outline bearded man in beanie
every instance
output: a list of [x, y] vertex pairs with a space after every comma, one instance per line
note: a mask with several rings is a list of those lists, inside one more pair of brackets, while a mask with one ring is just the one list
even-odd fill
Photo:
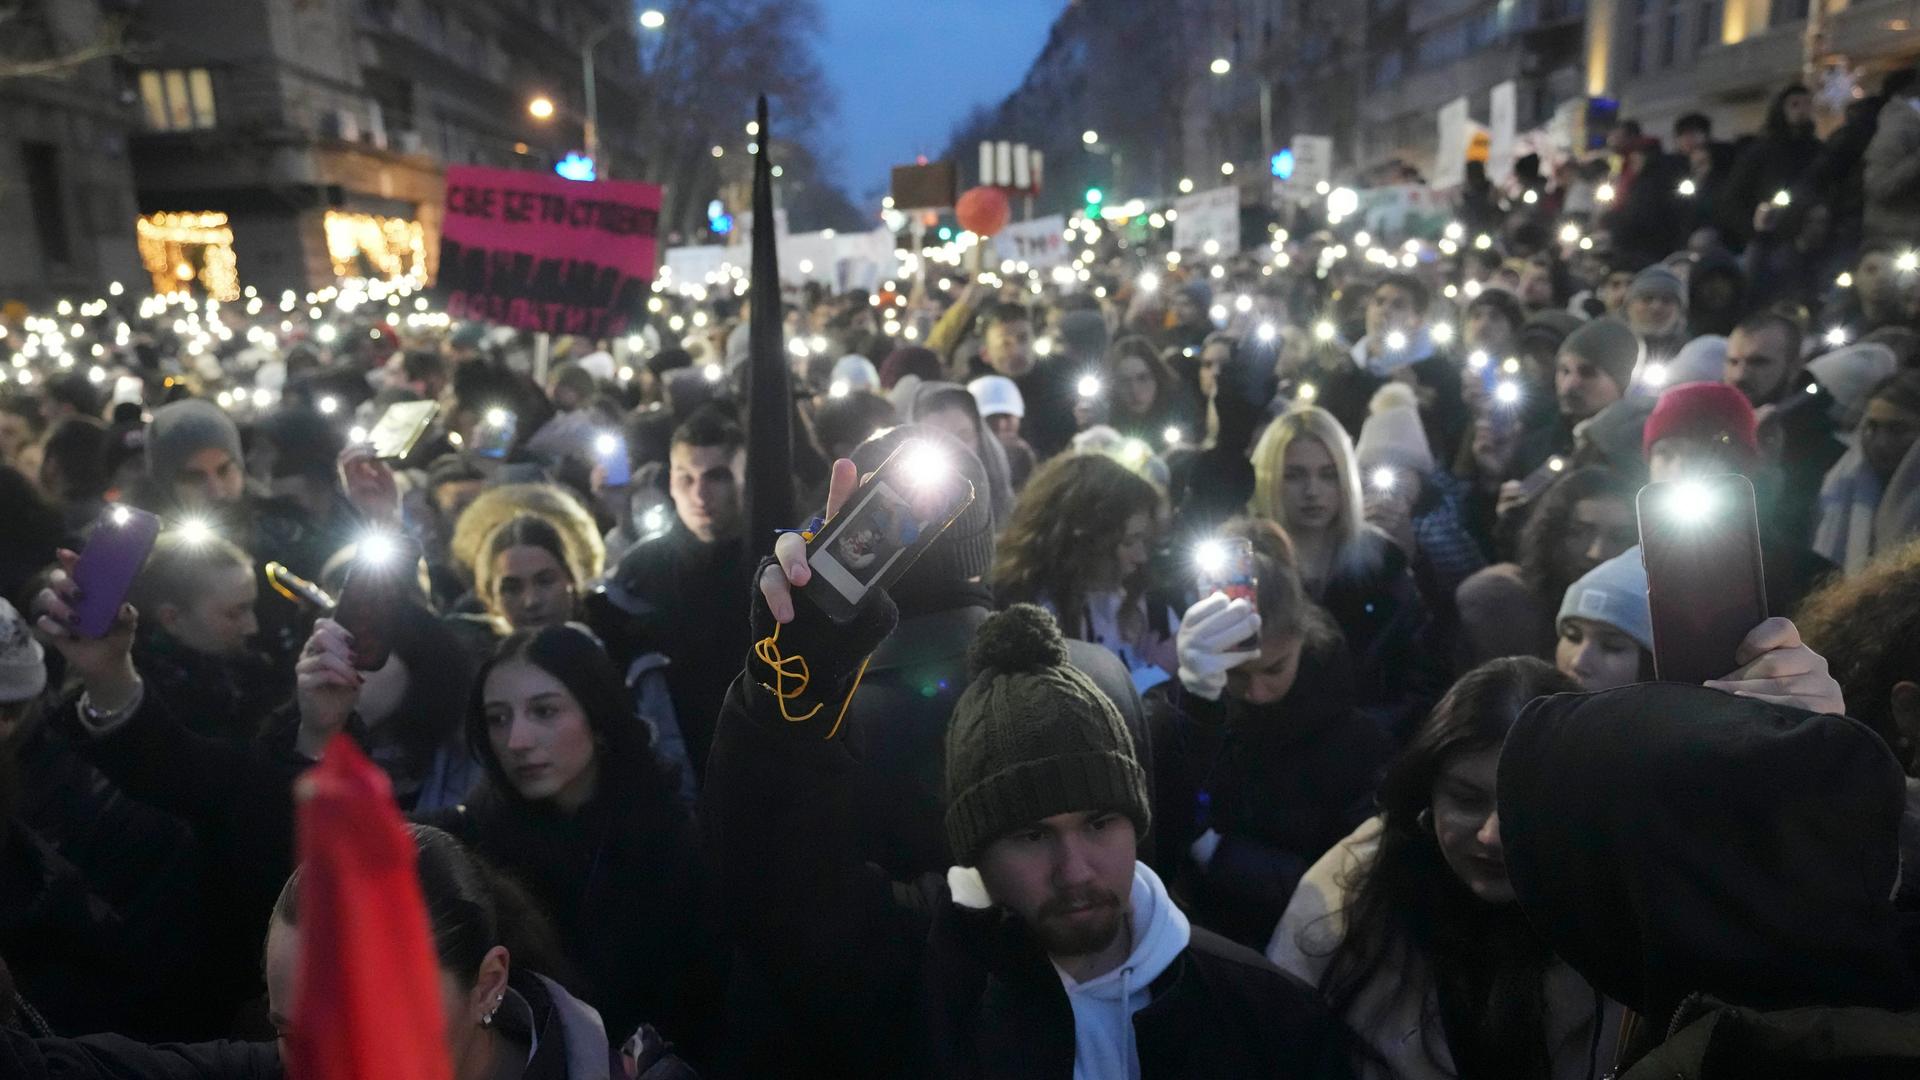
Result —
[[[785, 1047], [790, 1070], [821, 1076], [1022, 1075], [1094, 1080], [1205, 1076], [1348, 1076], [1350, 1069], [1339, 1028], [1303, 985], [1270, 967], [1256, 954], [1187, 923], [1155, 873], [1137, 860], [1138, 843], [1152, 819], [1145, 773], [1125, 723], [1103, 692], [1070, 664], [1057, 626], [1043, 609], [1023, 604], [983, 622], [968, 653], [973, 681], [957, 702], [946, 735], [946, 831], [955, 867], [905, 887], [861, 860], [855, 838], [857, 760], [837, 734], [868, 657], [891, 634], [899, 614], [885, 591], [870, 592], [847, 624], [835, 624], [803, 594], [813, 579], [801, 537], [787, 534], [761, 572], [752, 615], [758, 646], [729, 695], [714, 745], [701, 815], [741, 952], [794, 1021]], [[843, 460], [835, 465], [827, 510], [837, 513], [857, 487], [857, 469]]]
[[1627, 292], [1625, 311], [1627, 321], [1649, 356], [1659, 359], [1672, 357], [1686, 341], [1687, 311], [1686, 285], [1677, 274], [1662, 264], [1643, 269], [1634, 279]]
[[1558, 418], [1526, 434], [1516, 449], [1508, 474], [1511, 481], [1526, 476], [1555, 456], [1570, 456], [1576, 447], [1574, 428], [1626, 396], [1634, 371], [1646, 354], [1642, 344], [1625, 321], [1609, 316], [1583, 324], [1562, 342], [1555, 363], [1554, 388]]

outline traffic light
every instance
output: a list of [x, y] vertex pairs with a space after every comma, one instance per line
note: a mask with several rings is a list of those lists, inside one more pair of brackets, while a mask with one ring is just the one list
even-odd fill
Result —
[[1086, 191], [1085, 198], [1086, 204], [1090, 207], [1097, 207], [1103, 202], [1104, 196], [1102, 190], [1097, 187], [1091, 187]]

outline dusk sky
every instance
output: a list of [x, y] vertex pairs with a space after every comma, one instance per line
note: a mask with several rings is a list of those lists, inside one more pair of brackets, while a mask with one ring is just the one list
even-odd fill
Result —
[[826, 23], [819, 57], [839, 100], [838, 123], [826, 129], [821, 144], [846, 192], [857, 200], [886, 187], [889, 167], [910, 162], [916, 154], [936, 154], [944, 149], [955, 124], [978, 104], [995, 102], [1016, 87], [1045, 42], [1050, 27], [1065, 6], [1064, 0], [822, 0]]

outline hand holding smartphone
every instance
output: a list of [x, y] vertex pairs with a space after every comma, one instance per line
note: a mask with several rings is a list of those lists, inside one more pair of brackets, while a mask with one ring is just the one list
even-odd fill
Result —
[[1642, 556], [1647, 573], [1655, 671], [1660, 680], [1698, 684], [1722, 678], [1740, 667], [1738, 650], [1746, 635], [1767, 618], [1767, 608], [1761, 543], [1752, 485], [1743, 475], [1727, 474], [1650, 484], [1640, 490], [1637, 500]]
[[837, 623], [851, 622], [869, 594], [892, 585], [977, 497], [972, 484], [935, 444], [911, 439], [894, 451], [854, 492], [843, 511], [818, 532], [805, 548], [813, 578], [799, 591]]
[[79, 597], [74, 601], [71, 628], [77, 636], [96, 639], [103, 637], [113, 628], [133, 584], [152, 549], [160, 532], [160, 520], [153, 514], [125, 505], [110, 507], [96, 523], [71, 575]]
[[417, 544], [410, 539], [381, 533], [361, 539], [333, 613], [334, 620], [352, 636], [352, 665], [363, 672], [382, 668], [391, 654], [401, 605], [407, 603], [420, 554]]

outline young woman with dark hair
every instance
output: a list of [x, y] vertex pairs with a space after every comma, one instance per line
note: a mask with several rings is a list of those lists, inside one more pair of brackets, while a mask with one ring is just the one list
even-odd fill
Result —
[[1583, 575], [1637, 543], [1637, 521], [1634, 508], [1634, 484], [1606, 468], [1570, 470], [1542, 494], [1521, 535], [1517, 562], [1496, 563], [1469, 576], [1454, 593], [1460, 616], [1459, 648], [1463, 664], [1477, 664], [1502, 656], [1531, 656], [1552, 660], [1558, 636], [1556, 614], [1568, 587]]
[[1501, 748], [1522, 707], [1537, 696], [1578, 690], [1572, 681], [1533, 657], [1492, 661], [1460, 677], [1389, 769], [1378, 793], [1380, 812], [1310, 868], [1266, 948], [1269, 960], [1313, 984], [1371, 1052], [1370, 1075], [1405, 1080], [1451, 1078], [1596, 1078], [1621, 1012], [1552, 955], [1530, 928], [1506, 877], [1500, 845], [1495, 780]]
[[705, 1045], [719, 1003], [720, 965], [709, 923], [692, 822], [676, 794], [677, 780], [654, 749], [652, 727], [635, 715], [625, 687], [598, 641], [576, 623], [519, 631], [502, 643], [476, 676], [465, 724], [468, 745], [484, 769], [485, 781], [464, 805], [432, 818], [525, 884], [556, 923], [566, 955], [582, 974], [582, 987], [607, 1017], [609, 1031], [630, 1030], [643, 1019], [690, 1048]]

